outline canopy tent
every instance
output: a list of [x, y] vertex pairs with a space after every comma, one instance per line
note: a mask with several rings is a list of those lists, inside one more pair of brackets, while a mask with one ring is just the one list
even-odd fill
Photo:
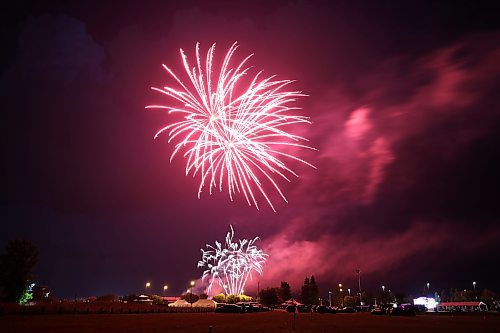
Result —
[[217, 302], [213, 301], [214, 300], [203, 299], [199, 299], [199, 300], [193, 303], [192, 306], [195, 307], [211, 308], [215, 308], [217, 306]]
[[167, 305], [170, 307], [190, 307], [191, 305], [190, 303], [185, 300], [179, 299], [174, 302]]
[[147, 303], [152, 304], [153, 300], [148, 297], [150, 296], [145, 295], [141, 295], [137, 297], [134, 301], [135, 302]]
[[286, 302], [282, 303], [282, 306], [299, 305], [301, 305], [303, 304], [299, 302], [294, 299], [289, 299], [291, 300], [285, 301]]

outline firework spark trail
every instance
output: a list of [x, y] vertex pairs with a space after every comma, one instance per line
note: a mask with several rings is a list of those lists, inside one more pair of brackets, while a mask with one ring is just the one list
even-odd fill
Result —
[[205, 70], [203, 70], [199, 44], [196, 44], [196, 66], [191, 68], [184, 51], [180, 49], [183, 65], [192, 86], [188, 87], [171, 69], [164, 65], [165, 70], [172, 76], [182, 89], [178, 90], [168, 87], [152, 89], [171, 97], [183, 106], [178, 107], [158, 105], [151, 105], [146, 108], [156, 108], [167, 109], [169, 113], [183, 113], [183, 120], [171, 124], [161, 129], [156, 133], [155, 138], [164, 132], [168, 133], [170, 142], [177, 139], [170, 161], [183, 149], [186, 160], [186, 174], [202, 175], [198, 191], [198, 199], [204, 187], [208, 185], [210, 195], [213, 187], [223, 191], [223, 183], [227, 182], [227, 189], [231, 202], [236, 192], [243, 193], [249, 206], [253, 204], [259, 209], [257, 194], [259, 192], [275, 212], [273, 204], [264, 189], [263, 181], [270, 183], [284, 201], [288, 202], [273, 176], [277, 175], [289, 182], [288, 174], [298, 177], [285, 163], [282, 158], [294, 160], [316, 168], [302, 159], [277, 149], [285, 147], [312, 148], [299, 142], [309, 141], [303, 137], [288, 132], [286, 127], [291, 125], [310, 122], [309, 118], [289, 113], [301, 109], [289, 105], [305, 95], [298, 91], [287, 91], [283, 89], [294, 81], [288, 80], [275, 80], [275, 75], [263, 79], [261, 70], [249, 82], [245, 88], [241, 90], [242, 78], [247, 75], [250, 68], [245, 66], [252, 54], [248, 56], [235, 68], [230, 67], [231, 58], [238, 47], [235, 42], [226, 54], [217, 77], [213, 68], [215, 44], [211, 46], [206, 55]]
[[210, 292], [215, 281], [218, 280], [219, 285], [222, 287], [227, 295], [233, 294], [238, 295], [242, 294], [248, 278], [252, 279], [252, 271], [255, 271], [262, 275], [263, 266], [268, 256], [253, 244], [260, 238], [256, 237], [251, 240], [243, 239], [233, 242], [234, 230], [230, 224], [230, 231], [227, 233], [224, 248], [221, 243], [216, 241], [214, 246], [206, 244], [207, 250], [201, 249], [202, 254], [202, 258], [198, 263], [198, 268], [207, 267], [203, 274], [202, 280], [209, 278], [209, 285], [207, 291]]

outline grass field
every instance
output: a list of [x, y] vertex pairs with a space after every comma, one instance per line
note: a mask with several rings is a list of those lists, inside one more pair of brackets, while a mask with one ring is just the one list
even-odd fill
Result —
[[219, 333], [240, 332], [317, 332], [321, 333], [368, 332], [388, 332], [423, 333], [436, 332], [443, 333], [500, 332], [500, 314], [440, 315], [427, 314], [414, 317], [403, 317], [373, 316], [367, 313], [347, 314], [313, 314], [312, 319], [310, 314], [297, 314], [295, 331], [293, 329], [293, 314], [280, 311], [263, 313], [235, 314], [205, 313], [138, 314], [115, 315], [111, 314], [69, 315], [8, 315], [0, 317], [0, 332], [4, 333], [41, 332], [105, 332], [109, 333], [120, 332], [142, 332], [151, 333], [170, 332]]

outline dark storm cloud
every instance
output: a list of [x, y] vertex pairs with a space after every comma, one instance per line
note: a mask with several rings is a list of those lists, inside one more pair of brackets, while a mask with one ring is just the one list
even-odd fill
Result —
[[[156, 286], [168, 281], [174, 293], [185, 289], [185, 283], [202, 273], [195, 268], [201, 246], [223, 238], [230, 222], [242, 237], [262, 236], [262, 244], [271, 254], [261, 285], [274, 285], [286, 277], [296, 291], [305, 275], [318, 274], [323, 287], [351, 279], [355, 268], [362, 267], [368, 285], [398, 274], [392, 281], [406, 290], [428, 278], [459, 284], [464, 281], [443, 272], [456, 272], [464, 279], [472, 278], [472, 270], [494, 285], [498, 272], [488, 277], [481, 265], [495, 260], [491, 254], [498, 250], [498, 211], [495, 200], [498, 196], [499, 101], [496, 95], [499, 73], [499, 34], [480, 31], [491, 29], [487, 19], [479, 24], [479, 32], [468, 36], [459, 7], [452, 18], [445, 4], [333, 4], [328, 2], [284, 1], [264, 6], [259, 1], [246, 4], [227, 2], [124, 4], [119, 8], [97, 5], [61, 4], [45, 11], [67, 13], [63, 15], [34, 15], [20, 23], [16, 55], [1, 78], [3, 176], [1, 241], [16, 237], [32, 237], [42, 250], [38, 277], [61, 295], [139, 292], [143, 282], [151, 278]], [[298, 102], [314, 124], [299, 129], [320, 152], [300, 152], [319, 169], [296, 165], [300, 178], [282, 186], [291, 204], [277, 203], [278, 213], [248, 207], [240, 196], [231, 204], [225, 193], [195, 199], [198, 180], [184, 176], [183, 160], [167, 161], [172, 150], [165, 137], [153, 142], [154, 132], [170, 121], [163, 112], [144, 110], [144, 105], [169, 102], [164, 97], [151, 91], [149, 87], [173, 84], [161, 67], [162, 62], [180, 72], [179, 46], [192, 56], [195, 42], [201, 42], [203, 51], [217, 41], [217, 58], [235, 41], [240, 41], [237, 59], [254, 52], [253, 65], [281, 78], [297, 79], [296, 87], [311, 96]], [[470, 259], [479, 253], [484, 254], [467, 269], [456, 270], [458, 258]], [[441, 254], [438, 263], [427, 260], [435, 253]]]

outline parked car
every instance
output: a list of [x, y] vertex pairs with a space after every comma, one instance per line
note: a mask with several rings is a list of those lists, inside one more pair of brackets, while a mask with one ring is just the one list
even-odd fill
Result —
[[299, 313], [302, 313], [311, 312], [311, 308], [309, 306], [305, 305], [297, 305], [297, 309]]
[[387, 313], [387, 312], [386, 308], [382, 307], [376, 307], [372, 309], [371, 312], [372, 315], [386, 315]]
[[239, 302], [235, 304], [239, 306], [242, 308], [242, 312], [259, 312], [260, 309], [252, 304], [254, 303]]
[[258, 307], [262, 313], [263, 312], [270, 311], [271, 309], [270, 307], [262, 305], [263, 304], [258, 304]]
[[360, 306], [356, 306], [355, 309], [356, 312], [370, 312], [371, 310], [371, 306], [369, 305], [358, 305]]
[[402, 306], [399, 307], [391, 308], [389, 314], [392, 316], [415, 316], [416, 314], [416, 313], [413, 307], [400, 307]]
[[315, 312], [320, 313], [328, 313], [335, 314], [336, 312], [335, 308], [323, 305], [320, 305], [315, 308]]
[[315, 312], [320, 313], [327, 313], [327, 306], [323, 305], [319, 305], [314, 308], [314, 310]]
[[241, 313], [243, 312], [243, 308], [235, 304], [227, 304], [216, 308], [215, 311], [217, 313]]
[[423, 313], [427, 312], [427, 307], [425, 305], [421, 304], [416, 304], [418, 305], [413, 305], [414, 308], [417, 313]]
[[345, 307], [337, 309], [337, 313], [353, 313], [355, 312], [355, 308], [353, 307]]

